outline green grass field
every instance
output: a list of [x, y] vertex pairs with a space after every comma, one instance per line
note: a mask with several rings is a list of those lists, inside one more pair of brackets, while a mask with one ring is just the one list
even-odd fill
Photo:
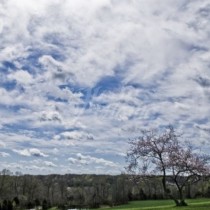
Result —
[[210, 199], [193, 199], [191, 200], [187, 200], [188, 206], [186, 207], [176, 207], [173, 201], [169, 200], [155, 200], [141, 201], [137, 201], [131, 202], [128, 204], [114, 207], [110, 208], [102, 208], [99, 210], [180, 210], [210, 210]]

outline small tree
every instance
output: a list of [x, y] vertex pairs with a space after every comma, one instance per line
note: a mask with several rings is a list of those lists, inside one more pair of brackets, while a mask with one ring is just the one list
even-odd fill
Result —
[[[182, 206], [187, 205], [183, 193], [185, 187], [189, 185], [199, 181], [202, 176], [209, 174], [209, 170], [208, 163], [209, 158], [206, 156], [201, 156], [195, 153], [192, 147], [188, 145], [183, 146], [178, 139], [182, 135], [177, 135], [172, 126], [170, 126], [160, 133], [156, 130], [142, 131], [141, 135], [137, 138], [129, 141], [130, 148], [127, 153], [127, 157], [128, 165], [127, 170], [136, 178], [138, 174], [142, 178], [147, 178], [152, 175], [160, 175], [162, 178], [162, 184], [165, 195], [170, 198], [173, 199], [177, 206]], [[170, 184], [172, 184], [176, 186], [178, 197], [172, 194], [169, 188]]]

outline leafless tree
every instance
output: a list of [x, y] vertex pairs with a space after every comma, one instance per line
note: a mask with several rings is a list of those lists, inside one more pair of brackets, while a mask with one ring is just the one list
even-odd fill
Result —
[[[163, 189], [166, 196], [174, 200], [177, 206], [182, 206], [187, 205], [183, 193], [185, 187], [189, 185], [199, 181], [201, 177], [205, 176], [209, 173], [209, 169], [208, 165], [209, 157], [195, 153], [192, 146], [187, 145], [183, 145], [179, 139], [181, 138], [181, 135], [177, 134], [172, 126], [169, 126], [161, 133], [156, 130], [142, 131], [141, 135], [137, 138], [130, 140], [129, 143], [130, 147], [127, 153], [127, 160], [128, 164], [127, 171], [136, 177], [147, 178], [155, 175], [161, 176]], [[171, 185], [175, 186], [177, 190], [177, 196], [171, 192]]]

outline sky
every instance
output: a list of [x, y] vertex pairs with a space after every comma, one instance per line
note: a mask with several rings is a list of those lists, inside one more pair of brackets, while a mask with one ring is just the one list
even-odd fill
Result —
[[71, 0], [0, 0], [0, 170], [6, 168], [14, 172], [18, 171], [29, 174], [75, 173], [118, 174], [124, 171], [126, 152], [128, 148], [128, 139], [138, 136], [141, 129], [161, 128], [170, 124], [183, 133], [184, 139], [193, 143], [196, 147], [209, 151], [210, 147], [210, 34], [210, 0]]

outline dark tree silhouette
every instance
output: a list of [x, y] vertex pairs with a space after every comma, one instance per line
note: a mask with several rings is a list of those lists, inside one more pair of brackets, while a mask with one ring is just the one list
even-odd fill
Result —
[[8, 201], [6, 200], [3, 201], [2, 210], [8, 210]]
[[9, 200], [7, 204], [7, 209], [9, 210], [13, 210], [13, 206], [12, 201]]
[[20, 202], [18, 197], [15, 197], [13, 200], [14, 203], [15, 201], [15, 205], [18, 206], [20, 205]]
[[42, 208], [43, 210], [47, 210], [48, 208], [48, 204], [46, 199], [44, 199], [42, 203]]

